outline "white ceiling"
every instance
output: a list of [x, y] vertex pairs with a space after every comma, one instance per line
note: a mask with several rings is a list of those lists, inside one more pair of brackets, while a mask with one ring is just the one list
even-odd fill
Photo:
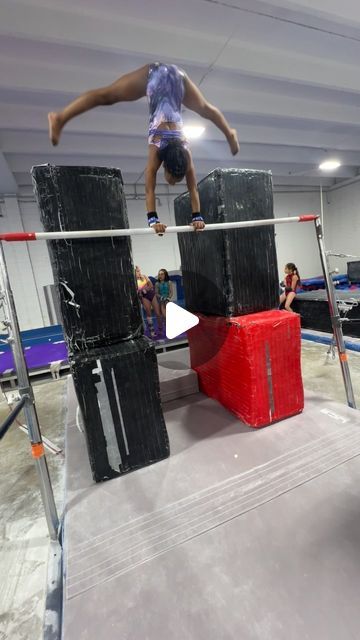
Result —
[[[38, 163], [104, 165], [121, 167], [125, 183], [142, 183], [146, 155], [147, 101], [99, 108], [74, 120], [66, 127], [60, 146], [53, 149], [47, 138], [47, 111], [60, 108], [82, 91], [110, 83], [117, 77], [148, 62], [158, 60], [180, 64], [200, 86], [206, 97], [224, 111], [232, 126], [237, 127], [241, 145], [240, 155], [233, 159], [220, 132], [208, 122], [204, 139], [191, 144], [199, 179], [218, 165], [272, 169], [275, 185], [319, 185], [318, 163], [334, 155], [344, 164], [333, 177], [323, 178], [323, 186], [358, 175], [360, 164], [360, 4], [359, 0], [154, 0], [0, 0], [0, 193], [31, 193], [30, 167]], [[198, 117], [187, 110], [183, 119], [189, 124], [198, 122]]]

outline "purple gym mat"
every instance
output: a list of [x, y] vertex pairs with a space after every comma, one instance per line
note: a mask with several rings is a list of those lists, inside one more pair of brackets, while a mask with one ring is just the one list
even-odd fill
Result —
[[[50, 363], [56, 361], [68, 362], [68, 354], [65, 342], [52, 343], [50, 342], [44, 342], [46, 343], [34, 345], [30, 347], [25, 347], [24, 351], [26, 363], [29, 370], [49, 367]], [[11, 350], [7, 350], [2, 352], [0, 347], [0, 375], [15, 369], [13, 357]], [[176, 344], [177, 341], [186, 339], [186, 332], [174, 340], [167, 339], [164, 331], [161, 334], [157, 333], [154, 341], [164, 344], [172, 343]], [[150, 336], [146, 330], [145, 335]]]
[[148, 328], [145, 329], [144, 334], [145, 336], [155, 342], [170, 343], [175, 343], [182, 340], [187, 339], [187, 335], [186, 332], [179, 335], [175, 338], [174, 339], [170, 339], [166, 337], [165, 328], [165, 326], [162, 331], [160, 331], [155, 328], [155, 337], [153, 338], [151, 337], [150, 332]]
[[[51, 362], [58, 361], [63, 361], [67, 362], [68, 358], [67, 350], [65, 342], [54, 343], [48, 342], [49, 343], [40, 344], [25, 348], [24, 353], [27, 366], [29, 370], [49, 366]], [[12, 351], [8, 350], [0, 353], [0, 375], [4, 374], [5, 371], [14, 370], [15, 366]]]

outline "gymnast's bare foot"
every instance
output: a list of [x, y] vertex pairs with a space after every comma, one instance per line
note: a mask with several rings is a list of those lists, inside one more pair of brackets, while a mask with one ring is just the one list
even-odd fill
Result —
[[239, 152], [240, 147], [238, 139], [237, 132], [235, 129], [231, 129], [231, 135], [228, 139], [228, 141], [232, 154], [235, 155]]
[[62, 127], [61, 118], [59, 114], [55, 112], [51, 112], [48, 114], [49, 130], [49, 136], [51, 141], [54, 146], [58, 145], [61, 133]]

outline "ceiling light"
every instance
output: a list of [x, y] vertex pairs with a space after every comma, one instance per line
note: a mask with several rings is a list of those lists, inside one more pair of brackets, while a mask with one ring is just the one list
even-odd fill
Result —
[[185, 125], [183, 128], [184, 133], [186, 137], [190, 140], [191, 139], [196, 139], [200, 137], [204, 133], [205, 129], [205, 127], [201, 126], [191, 126]]
[[319, 169], [325, 171], [329, 171], [334, 170], [340, 167], [341, 165], [341, 163], [339, 161], [335, 160], [329, 160], [324, 162], [319, 165]]

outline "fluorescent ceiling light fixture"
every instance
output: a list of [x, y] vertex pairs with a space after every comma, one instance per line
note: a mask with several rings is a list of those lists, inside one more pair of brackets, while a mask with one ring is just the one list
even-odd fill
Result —
[[201, 126], [195, 126], [185, 125], [183, 128], [184, 133], [187, 139], [196, 139], [201, 137], [205, 130], [205, 127]]
[[324, 162], [319, 165], [319, 169], [325, 171], [329, 171], [334, 170], [340, 167], [341, 165], [341, 163], [337, 160], [329, 160]]

